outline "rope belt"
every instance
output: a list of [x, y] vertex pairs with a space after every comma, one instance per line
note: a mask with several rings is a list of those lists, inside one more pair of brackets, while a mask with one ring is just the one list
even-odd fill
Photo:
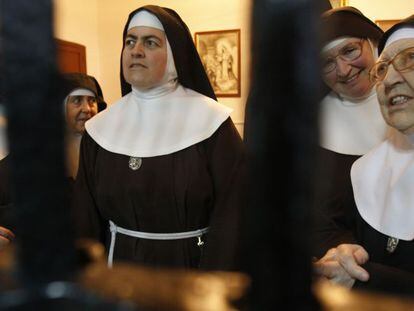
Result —
[[174, 240], [190, 238], [197, 237], [198, 241], [197, 245], [201, 247], [204, 243], [201, 239], [202, 234], [208, 233], [209, 227], [204, 228], [192, 231], [181, 232], [175, 233], [151, 233], [147, 232], [135, 231], [123, 228], [118, 226], [113, 222], [109, 220], [109, 227], [111, 234], [111, 240], [109, 252], [108, 257], [108, 267], [111, 268], [113, 264], [113, 257], [115, 245], [116, 238], [116, 234], [118, 233], [133, 237], [144, 239], [157, 240]]

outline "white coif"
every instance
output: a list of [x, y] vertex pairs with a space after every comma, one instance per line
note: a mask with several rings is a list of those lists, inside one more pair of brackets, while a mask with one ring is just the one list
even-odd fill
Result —
[[179, 85], [174, 89], [155, 96], [147, 96], [142, 93], [131, 92], [114, 104], [88, 121], [85, 126], [88, 133], [101, 147], [111, 152], [131, 156], [144, 158], [164, 155], [179, 151], [204, 140], [210, 137], [229, 116], [232, 110], [210, 98]]
[[407, 136], [397, 131], [393, 131], [393, 135], [387, 140], [377, 147], [355, 162], [351, 170], [351, 177], [355, 200], [358, 210], [362, 218], [372, 227], [378, 231], [386, 235], [403, 240], [414, 240], [414, 193], [413, 189], [414, 173], [414, 135]]

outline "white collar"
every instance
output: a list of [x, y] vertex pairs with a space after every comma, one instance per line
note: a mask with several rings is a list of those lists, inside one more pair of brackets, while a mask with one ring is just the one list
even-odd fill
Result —
[[372, 227], [383, 234], [396, 238], [404, 240], [414, 240], [414, 193], [413, 189], [414, 173], [414, 136], [409, 137], [393, 129], [392, 136], [367, 154], [354, 162], [351, 172], [351, 177], [355, 200], [358, 210], [363, 219]]
[[167, 95], [170, 93], [174, 92], [178, 86], [178, 82], [176, 78], [167, 82], [160, 86], [146, 90], [140, 90], [134, 87], [132, 87], [132, 92], [134, 96], [140, 99], [147, 100], [159, 98], [159, 97]]
[[366, 98], [359, 100], [353, 100], [341, 98], [334, 92], [329, 93], [322, 101], [320, 105], [320, 117], [319, 121], [320, 129], [320, 145], [324, 148], [338, 153], [352, 155], [362, 155], [383, 141], [388, 136], [389, 128], [382, 117], [375, 90], [373, 90]]
[[130, 156], [143, 157], [153, 157], [172, 153], [186, 148], [210, 137], [229, 116], [232, 109], [220, 104], [214, 100], [195, 91], [177, 84], [175, 89], [147, 96], [141, 92], [134, 91], [128, 94], [115, 103], [86, 122], [85, 127], [89, 135], [103, 148], [111, 152]]

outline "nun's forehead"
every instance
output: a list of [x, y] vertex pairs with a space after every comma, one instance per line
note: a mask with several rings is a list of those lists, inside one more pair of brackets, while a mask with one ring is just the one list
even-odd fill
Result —
[[129, 29], [126, 34], [126, 37], [138, 37], [136, 38], [143, 37], [152, 37], [157, 38], [163, 42], [168, 40], [167, 39], [165, 32], [159, 29], [151, 27], [145, 26], [136, 26]]
[[165, 31], [163, 26], [161, 22], [158, 18], [158, 17], [151, 13], [145, 10], [142, 10], [138, 12], [133, 16], [128, 24], [127, 29], [128, 30], [135, 27], [142, 26], [150, 27], [158, 29], [162, 31]]
[[388, 47], [387, 46], [392, 44], [392, 43], [401, 39], [405, 39], [414, 38], [414, 27], [402, 27], [391, 33], [385, 43], [384, 47]]
[[321, 49], [321, 53], [326, 53], [335, 48], [339, 46], [343, 46], [350, 42], [357, 40], [361, 40], [361, 38], [357, 37], [343, 36], [345, 37], [340, 37], [330, 41]]
[[390, 59], [403, 50], [412, 47], [414, 47], [414, 37], [410, 38], [407, 38], [401, 39], [394, 41], [386, 46], [380, 56], [380, 60], [383, 60]]
[[68, 95], [69, 96], [89, 96], [96, 97], [96, 93], [91, 90], [83, 87], [79, 87], [72, 90]]

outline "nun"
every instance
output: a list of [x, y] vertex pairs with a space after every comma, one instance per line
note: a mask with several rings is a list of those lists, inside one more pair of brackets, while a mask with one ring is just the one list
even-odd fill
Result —
[[357, 287], [369, 288], [413, 295], [412, 289], [414, 285], [414, 203], [413, 185], [414, 173], [414, 14], [388, 30], [379, 43], [380, 57], [371, 70], [371, 80], [376, 83], [376, 89], [380, 108], [383, 116], [388, 125], [395, 129], [389, 137], [354, 163], [351, 170], [351, 177], [354, 196], [351, 207], [354, 211], [352, 219], [352, 239], [344, 238], [338, 246], [330, 250], [320, 263], [317, 270], [320, 274], [341, 284]]
[[321, 60], [321, 72], [323, 80], [330, 91], [323, 99], [320, 104], [319, 120], [320, 136], [318, 154], [318, 166], [316, 176], [316, 192], [314, 238], [314, 252], [317, 257], [321, 256], [331, 247], [337, 245], [337, 237], [333, 236], [329, 230], [332, 221], [343, 214], [343, 201], [351, 190], [350, 183], [350, 168], [354, 161], [384, 140], [388, 134], [389, 130], [381, 115], [373, 82], [369, 79], [369, 71], [374, 64], [377, 57], [377, 45], [382, 33], [381, 29], [366, 17], [358, 10], [352, 7], [343, 7], [326, 11], [321, 18], [322, 39]]
[[[68, 178], [68, 188], [69, 198], [71, 191], [78, 168], [80, 140], [84, 132], [84, 123], [98, 112], [106, 107], [106, 103], [104, 102], [101, 88], [95, 78], [82, 73], [68, 73], [62, 75], [64, 88], [63, 88], [65, 120], [66, 128], [65, 141], [66, 167], [66, 175]], [[15, 224], [12, 213], [12, 202], [9, 176], [10, 156], [8, 150], [7, 137], [7, 119], [4, 112], [4, 106], [0, 105], [0, 124], [0, 249], [5, 245], [12, 241], [15, 237], [13, 232]]]
[[240, 210], [243, 205], [242, 194], [244, 163], [244, 151], [241, 139], [230, 117], [231, 109], [218, 103], [193, 43], [189, 30], [176, 12], [170, 9], [149, 5], [133, 11], [129, 16], [124, 29], [121, 59], [121, 86], [123, 97], [85, 124], [86, 131], [81, 142], [79, 170], [75, 187], [75, 207], [85, 214], [79, 227], [89, 229], [79, 232], [80, 236], [96, 238], [105, 243], [108, 253], [108, 265], [123, 261], [158, 267], [196, 268], [230, 270], [236, 268], [239, 237]]
[[80, 142], [85, 129], [85, 122], [94, 116], [100, 111], [106, 108], [106, 104], [103, 98], [103, 94], [100, 85], [94, 77], [81, 73], [67, 73], [63, 74], [65, 94], [64, 104], [66, 127], [65, 141], [66, 153], [66, 163], [67, 175], [71, 180], [75, 180], [78, 169]]

